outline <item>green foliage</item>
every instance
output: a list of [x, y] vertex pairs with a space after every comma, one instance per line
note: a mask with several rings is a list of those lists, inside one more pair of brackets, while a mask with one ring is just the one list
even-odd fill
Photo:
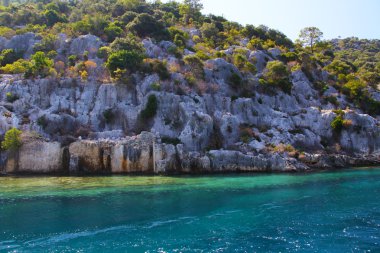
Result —
[[199, 20], [202, 15], [201, 16], [201, 11], [203, 7], [203, 5], [200, 0], [184, 0], [183, 5], [182, 3], [179, 7], [179, 12], [182, 17], [183, 22], [186, 24], [188, 24]]
[[111, 51], [110, 47], [104, 46], [105, 47], [100, 47], [97, 53], [97, 57], [101, 58], [102, 59], [107, 59]]
[[34, 50], [37, 51], [41, 51], [46, 53], [48, 52], [56, 49], [56, 43], [58, 38], [56, 35], [52, 34], [47, 34], [49, 35], [44, 36], [41, 42], [36, 44], [35, 43]]
[[49, 75], [50, 68], [53, 67], [53, 61], [46, 56], [44, 52], [38, 51], [40, 52], [36, 52], [35, 54], [31, 56], [31, 67], [28, 74], [30, 74], [33, 76], [38, 76], [45, 77]]
[[143, 55], [135, 51], [120, 50], [122, 51], [117, 51], [111, 54], [108, 59], [105, 65], [107, 67], [111, 74], [111, 76], [115, 76], [115, 71], [118, 69], [122, 69], [120, 70], [126, 69], [132, 71], [138, 70], [143, 61], [144, 57]]
[[140, 112], [140, 116], [144, 119], [149, 119], [153, 118], [156, 115], [158, 106], [158, 101], [155, 95], [153, 94], [149, 96], [148, 99], [145, 109]]
[[200, 79], [204, 79], [204, 75], [205, 75], [203, 67], [204, 66], [202, 61], [198, 56], [192, 55], [188, 55], [183, 58], [184, 62], [190, 66], [191, 71], [195, 76], [195, 77]]
[[228, 79], [230, 85], [235, 88], [239, 88], [242, 84], [242, 80], [243, 81], [239, 74], [235, 73], [232, 73], [229, 79], [229, 81]]
[[160, 40], [168, 38], [168, 33], [164, 26], [159, 22], [152, 16], [148, 14], [144, 13], [143, 14], [139, 14], [134, 20], [127, 25], [127, 29], [135, 33], [140, 37], [145, 37], [147, 36], [155, 38]]
[[114, 120], [115, 116], [115, 115], [112, 109], [108, 109], [103, 112], [103, 117], [106, 123], [110, 123]]
[[113, 22], [113, 23], [108, 24], [108, 25], [104, 30], [104, 32], [107, 38], [107, 41], [110, 42], [114, 41], [115, 39], [116, 38], [121, 36], [123, 32], [123, 29], [122, 29]]
[[0, 58], [0, 64], [1, 66], [5, 66], [7, 64], [11, 64], [13, 63], [22, 57], [22, 53], [15, 52], [13, 49], [3, 49], [5, 50], [1, 51]]
[[280, 55], [281, 60], [287, 63], [288, 62], [294, 61], [298, 60], [298, 56], [297, 53], [293, 52], [287, 52]]
[[2, 73], [13, 74], [20, 74], [24, 73], [32, 67], [30, 62], [26, 60], [22, 59], [19, 59], [11, 64], [7, 64], [4, 66], [0, 68], [0, 69]]
[[118, 19], [126, 25], [132, 21], [137, 17], [138, 13], [130, 11], [127, 11]]
[[205, 39], [209, 39], [214, 40], [217, 36], [219, 32], [219, 31], [215, 24], [213, 23], [204, 23], [200, 29], [202, 36]]
[[10, 92], [7, 92], [6, 94], [6, 98], [8, 102], [12, 103], [20, 98], [17, 96], [17, 95]]
[[341, 60], [336, 59], [324, 68], [326, 70], [332, 74], [338, 76], [339, 74], [343, 74], [345, 75], [349, 74], [352, 70], [351, 66], [350, 66], [345, 62]]
[[161, 80], [166, 80], [170, 78], [170, 74], [167, 68], [166, 63], [156, 59], [151, 61], [148, 64], [149, 72], [157, 73], [159, 76]]
[[5, 133], [4, 141], [2, 141], [1, 145], [2, 149], [7, 150], [14, 151], [18, 150], [21, 146], [22, 144], [21, 137], [22, 131], [21, 131], [16, 128], [12, 128]]
[[44, 129], [48, 126], [48, 123], [45, 116], [44, 115], [40, 117], [37, 119], [37, 124]]
[[267, 63], [266, 69], [264, 73], [263, 77], [265, 81], [264, 83], [275, 87], [280, 87], [284, 92], [289, 93], [290, 93], [292, 85], [292, 84], [289, 79], [290, 74], [286, 66], [280, 61], [275, 60], [277, 61], [272, 61]]
[[162, 143], [169, 144], [171, 144], [175, 146], [179, 144], [181, 144], [181, 140], [177, 138], [163, 137], [161, 139]]
[[314, 48], [315, 44], [319, 42], [321, 39], [323, 35], [323, 33], [316, 27], [306, 27], [300, 31], [299, 37], [299, 41], [305, 46], [311, 47], [310, 48], [312, 53], [314, 52]]
[[70, 55], [68, 58], [68, 65], [71, 66], [75, 66], [76, 62], [78, 59], [77, 55]]
[[343, 121], [344, 121], [342, 116], [340, 115], [339, 115], [335, 117], [331, 123], [331, 126], [334, 131], [334, 132], [339, 133], [340, 133], [343, 127]]
[[44, 13], [44, 18], [46, 19], [46, 23], [48, 26], [52, 26], [56, 23], [61, 22], [66, 22], [67, 20], [64, 16], [60, 15], [56, 10], [46, 10]]
[[139, 42], [137, 38], [135, 36], [131, 36], [131, 35], [125, 38], [116, 38], [110, 45], [110, 50], [113, 52], [124, 50], [128, 51], [132, 51], [136, 52], [140, 54], [144, 54], [146, 52], [145, 51], [141, 42]]

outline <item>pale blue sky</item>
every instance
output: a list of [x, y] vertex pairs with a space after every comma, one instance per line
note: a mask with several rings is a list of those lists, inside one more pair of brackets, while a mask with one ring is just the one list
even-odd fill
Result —
[[[229, 20], [236, 21], [242, 24], [250, 24], [257, 25], [264, 24], [271, 28], [278, 29], [293, 40], [297, 38], [300, 30], [304, 27], [311, 26], [315, 26], [321, 29], [324, 34], [325, 39], [337, 38], [338, 36], [345, 37], [349, 37], [353, 36], [361, 38], [380, 39], [380, 0], [203, 0], [205, 14], [211, 13], [217, 15], [222, 15]], [[167, 2], [168, 0], [162, 1]]]

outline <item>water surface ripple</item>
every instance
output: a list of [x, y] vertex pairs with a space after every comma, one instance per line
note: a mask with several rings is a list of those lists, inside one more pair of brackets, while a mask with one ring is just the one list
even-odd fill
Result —
[[250, 175], [233, 175], [194, 177], [57, 177], [0, 178], [0, 252], [380, 252], [380, 168], [363, 168], [311, 174], [277, 175], [272, 174]]

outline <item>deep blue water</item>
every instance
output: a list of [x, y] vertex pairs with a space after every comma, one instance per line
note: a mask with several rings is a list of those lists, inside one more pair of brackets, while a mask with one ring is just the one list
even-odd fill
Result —
[[0, 252], [380, 252], [380, 169], [372, 168], [308, 174], [276, 175], [236, 175], [193, 177], [107, 177], [61, 178], [52, 177], [36, 178], [0, 178]]

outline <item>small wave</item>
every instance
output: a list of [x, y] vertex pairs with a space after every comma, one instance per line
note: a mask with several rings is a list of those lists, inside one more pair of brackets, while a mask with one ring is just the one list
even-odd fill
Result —
[[13, 250], [20, 247], [22, 245], [14, 244], [17, 243], [13, 240], [10, 240], [6, 241], [0, 241], [0, 251], [3, 250]]
[[197, 218], [195, 217], [189, 217], [185, 216], [187, 217], [181, 217], [177, 219], [170, 220], [156, 221], [152, 222], [150, 225], [145, 227], [145, 228], [149, 228], [148, 229], [156, 227], [165, 225], [167, 224], [179, 222], [185, 220], [193, 220]]
[[61, 242], [75, 239], [83, 237], [90, 237], [96, 235], [113, 231], [124, 230], [128, 230], [132, 227], [128, 226], [115, 226], [117, 227], [112, 227], [98, 230], [90, 231], [85, 231], [70, 233], [65, 233], [57, 235], [46, 237], [36, 239], [25, 242], [25, 244], [29, 246], [29, 247], [44, 246], [53, 244]]

